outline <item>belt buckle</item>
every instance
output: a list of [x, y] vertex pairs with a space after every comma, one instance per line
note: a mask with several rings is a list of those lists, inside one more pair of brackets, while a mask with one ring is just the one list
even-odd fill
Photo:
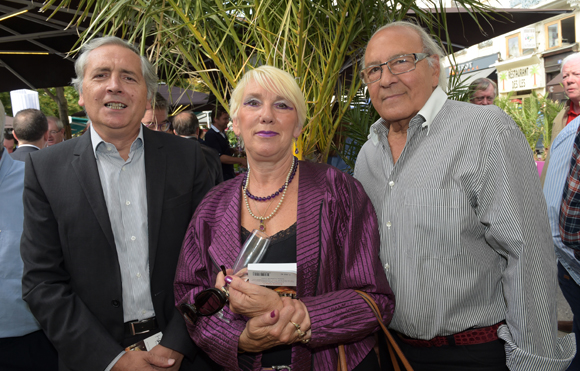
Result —
[[131, 322], [131, 330], [133, 335], [137, 335], [144, 334], [150, 332], [150, 330], [148, 329], [138, 332], [135, 328], [135, 324], [140, 324], [145, 323], [150, 321], [152, 319], [146, 319], [139, 321], [135, 322]]
[[279, 366], [272, 366], [272, 369], [278, 371], [283, 370], [290, 371], [292, 370], [291, 366], [283, 365]]

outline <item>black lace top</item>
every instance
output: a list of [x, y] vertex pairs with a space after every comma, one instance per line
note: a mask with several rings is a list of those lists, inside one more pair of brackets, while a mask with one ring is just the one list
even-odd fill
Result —
[[[287, 229], [281, 231], [270, 237], [271, 241], [269, 246], [261, 262], [262, 263], [297, 263], [296, 252], [296, 223], [295, 223]], [[291, 365], [291, 345], [282, 345], [265, 350], [262, 354], [262, 367], [268, 367], [286, 365]], [[241, 227], [241, 241], [245, 241], [249, 236], [252, 233], [243, 227]]]

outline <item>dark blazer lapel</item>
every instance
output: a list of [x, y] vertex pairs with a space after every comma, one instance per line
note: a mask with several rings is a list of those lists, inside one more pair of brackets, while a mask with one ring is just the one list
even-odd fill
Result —
[[104, 195], [101, 184], [95, 157], [89, 132], [81, 136], [76, 145], [73, 153], [75, 157], [71, 163], [81, 187], [105, 235], [107, 240], [116, 253], [116, 247]]
[[159, 237], [162, 212], [166, 169], [166, 156], [163, 150], [163, 143], [157, 135], [160, 135], [149, 130], [143, 127], [145, 164], [148, 220], [149, 256], [150, 273], [153, 272]]
[[231, 199], [226, 208], [219, 208], [216, 212], [215, 220], [220, 220], [208, 250], [212, 259], [216, 266], [214, 268], [222, 264], [232, 269], [241, 248], [240, 233], [241, 228], [240, 224], [241, 188], [242, 177], [238, 177], [231, 181], [231, 186], [227, 191], [222, 193], [222, 199]]
[[321, 223], [320, 216], [322, 204], [324, 196], [324, 189], [321, 185], [325, 185], [324, 172], [317, 171], [312, 165], [305, 162], [299, 162], [299, 178], [298, 199], [297, 222], [297, 260], [298, 264], [297, 279], [297, 293], [298, 297], [315, 295], [319, 268], [320, 248], [321, 244], [320, 237], [320, 229]]

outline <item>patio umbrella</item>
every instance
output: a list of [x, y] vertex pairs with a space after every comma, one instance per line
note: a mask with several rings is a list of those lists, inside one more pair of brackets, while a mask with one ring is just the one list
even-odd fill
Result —
[[[481, 31], [474, 19], [465, 8], [445, 8], [447, 27], [454, 52], [461, 50], [518, 29], [564, 13], [572, 12], [572, 10], [534, 9], [494, 9], [497, 14], [485, 12], [495, 19], [487, 21], [482, 14], [474, 14], [482, 28]], [[441, 39], [445, 39], [445, 30], [440, 30], [440, 35]], [[415, 14], [413, 11], [409, 11], [409, 15]]]
[[158, 92], [173, 105], [191, 105], [195, 109], [198, 107], [208, 105], [209, 95], [204, 93], [198, 92], [191, 90], [174, 87], [170, 89], [168, 85], [160, 84], [158, 88]]
[[75, 8], [63, 9], [59, 10], [51, 19], [47, 19], [56, 7], [52, 7], [45, 13], [38, 13], [43, 5], [41, 1], [19, 0], [0, 0], [0, 72], [3, 76], [0, 80], [0, 92], [24, 88], [29, 89], [34, 89], [69, 85], [74, 74], [74, 59], [66, 56], [78, 39], [77, 33], [83, 30], [74, 28], [66, 29], [75, 12]]

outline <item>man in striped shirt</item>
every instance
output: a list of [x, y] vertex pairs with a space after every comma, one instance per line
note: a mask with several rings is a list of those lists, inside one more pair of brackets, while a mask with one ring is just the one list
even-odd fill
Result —
[[424, 30], [410, 23], [396, 22], [379, 29], [371, 39], [366, 50], [361, 77], [368, 87], [373, 105], [382, 118], [371, 127], [369, 139], [360, 152], [354, 175], [363, 184], [375, 207], [381, 230], [381, 261], [397, 299], [397, 306], [390, 327], [415, 370], [565, 370], [574, 355], [574, 337], [557, 338], [556, 313], [556, 269], [545, 205], [531, 151], [522, 133], [511, 119], [497, 107], [483, 107], [447, 99], [440, 63], [443, 53]]

